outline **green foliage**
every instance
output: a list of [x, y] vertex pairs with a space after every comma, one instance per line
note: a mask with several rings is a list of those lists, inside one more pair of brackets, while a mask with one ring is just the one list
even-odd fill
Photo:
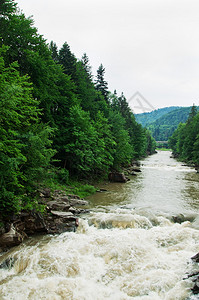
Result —
[[175, 156], [179, 157], [179, 159], [184, 161], [191, 162], [197, 164], [199, 164], [199, 153], [198, 149], [199, 143], [199, 113], [196, 113], [196, 110], [194, 106], [193, 106], [189, 115], [189, 117], [186, 123], [184, 124], [180, 124], [172, 136], [169, 140], [169, 144]]
[[1, 117], [0, 122], [0, 134], [1, 138], [0, 145], [0, 181], [1, 189], [0, 196], [1, 200], [0, 205], [0, 211], [18, 211], [23, 204], [23, 199], [25, 194], [30, 192], [34, 189], [33, 184], [33, 180], [40, 180], [42, 173], [49, 163], [50, 159], [54, 152], [50, 147], [51, 142], [49, 140], [50, 129], [39, 123], [39, 118], [38, 101], [32, 98], [31, 94], [32, 90], [31, 86], [26, 76], [20, 76], [18, 70], [16, 69], [17, 65], [13, 63], [9, 67], [5, 68], [3, 57], [0, 57], [0, 88], [1, 92], [0, 99], [0, 113]]
[[111, 121], [112, 127], [112, 133], [116, 144], [114, 156], [113, 166], [116, 170], [117, 169], [122, 165], [128, 165], [134, 155], [134, 152], [133, 147], [130, 143], [130, 137], [128, 132], [125, 128], [125, 120], [119, 112], [115, 111], [111, 111], [109, 117]]
[[[172, 107], [168, 108], [165, 108], [153, 111], [154, 112], [136, 115], [136, 117], [137, 121], [141, 123], [142, 125], [147, 127], [156, 141], [167, 141], [169, 137], [171, 137], [176, 128], [178, 127], [179, 123], [183, 123], [187, 121], [188, 118], [190, 113], [191, 107]], [[194, 111], [197, 111], [196, 107]]]
[[[52, 186], [65, 186], [71, 182], [71, 178], [95, 178], [107, 175], [110, 169], [116, 169], [129, 163], [133, 160], [154, 152], [154, 141], [147, 130], [137, 123], [123, 93], [119, 98], [116, 94], [112, 95], [108, 90], [108, 84], [105, 80], [105, 69], [102, 64], [97, 71], [97, 78], [94, 84], [88, 57], [85, 53], [80, 61], [75, 56], [70, 50], [70, 46], [66, 42], [59, 50], [53, 41], [49, 46], [33, 25], [33, 20], [24, 16], [17, 7], [15, 2], [11, 0], [1, 0], [0, 11], [1, 16], [0, 21], [0, 82], [0, 138], [0, 211], [5, 214], [16, 212], [23, 208], [30, 209], [44, 209], [38, 205], [35, 191], [40, 184], [48, 184]], [[77, 186], [75, 191], [80, 194], [85, 195], [94, 191], [93, 187], [87, 186], [81, 187]]]
[[181, 107], [173, 106], [172, 107], [168, 107], [162, 108], [149, 112], [137, 114], [135, 114], [136, 121], [142, 125], [143, 127], [147, 127], [150, 124], [154, 122], [170, 112], [179, 108]]

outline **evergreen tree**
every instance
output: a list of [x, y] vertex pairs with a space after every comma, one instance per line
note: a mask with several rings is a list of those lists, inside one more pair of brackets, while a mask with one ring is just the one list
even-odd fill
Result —
[[98, 69], [97, 72], [97, 77], [95, 83], [95, 85], [98, 92], [99, 90], [108, 104], [108, 84], [105, 80], [104, 75], [105, 77], [105, 69], [102, 64], [101, 64]]
[[69, 45], [65, 42], [62, 47], [59, 51], [58, 59], [60, 64], [63, 66], [63, 70], [65, 74], [70, 75], [72, 80], [75, 81], [76, 81], [77, 77], [76, 76], [76, 63], [77, 61], [74, 55], [71, 51]]
[[89, 59], [87, 55], [86, 54], [85, 52], [82, 57], [81, 61], [83, 65], [83, 67], [85, 71], [87, 74], [88, 80], [91, 81], [92, 81], [93, 77], [92, 72], [92, 68], [89, 63]]
[[[28, 198], [35, 188], [37, 182], [41, 180], [54, 152], [51, 148], [51, 143], [49, 139], [49, 135], [51, 131], [48, 127], [42, 125], [39, 119], [38, 101], [31, 96], [32, 89], [27, 76], [20, 76], [15, 62], [6, 68], [4, 64], [4, 59], [0, 55], [0, 88], [1, 92], [0, 97], [0, 113], [1, 117], [0, 126], [0, 134], [1, 138], [0, 147], [0, 210], [1, 214], [16, 212], [25, 206], [32, 197]], [[33, 207], [33, 203], [30, 203], [30, 207]]]
[[189, 116], [187, 121], [188, 123], [191, 122], [196, 115], [197, 113], [197, 109], [194, 103], [192, 107], [191, 108], [191, 112], [190, 110]]
[[52, 41], [51, 40], [49, 47], [49, 49], [51, 53], [53, 59], [57, 64], [59, 61], [58, 52], [58, 48], [56, 44], [57, 43], [55, 43]]

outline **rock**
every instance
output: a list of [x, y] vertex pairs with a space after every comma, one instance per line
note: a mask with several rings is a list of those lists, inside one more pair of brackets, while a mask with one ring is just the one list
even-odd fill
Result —
[[40, 197], [50, 198], [51, 196], [51, 190], [49, 188], [45, 188], [41, 190], [40, 191]]
[[64, 202], [68, 202], [69, 200], [68, 196], [64, 196], [59, 199]]
[[133, 167], [132, 170], [134, 172], [141, 172], [140, 168], [138, 167]]
[[9, 231], [0, 236], [0, 247], [5, 248], [14, 246], [18, 245], [23, 241], [23, 237], [20, 233], [16, 231], [16, 230], [12, 223]]
[[125, 177], [124, 173], [114, 172], [110, 172], [112, 173], [109, 173], [108, 177], [109, 181], [114, 182], [118, 182], [125, 183], [127, 182], [127, 178]]
[[138, 161], [132, 161], [131, 164], [131, 166], [135, 166], [140, 167], [140, 162]]
[[172, 216], [172, 219], [174, 223], [179, 223], [180, 224], [184, 222], [185, 222], [186, 219], [185, 218], [183, 214], [180, 214], [176, 216]]
[[73, 216], [73, 213], [69, 212], [55, 211], [51, 211], [51, 215], [52, 214], [55, 216], [63, 218], [62, 217], [64, 218]]
[[1, 227], [0, 228], [0, 236], [6, 232], [5, 229], [5, 227], [3, 226]]
[[54, 201], [47, 202], [47, 205], [50, 210], [61, 211], [68, 211], [71, 205], [69, 203], [63, 202], [59, 202], [54, 200]]
[[199, 276], [195, 281], [195, 283], [192, 289], [193, 294], [199, 294]]
[[[23, 230], [24, 233], [30, 235], [40, 232], [45, 232], [47, 231], [46, 224], [45, 224], [43, 216], [38, 213], [32, 212], [30, 212], [26, 214], [25, 213], [22, 217], [21, 215], [21, 223], [19, 222], [16, 223], [16, 227], [20, 232], [21, 234], [21, 230]], [[24, 226], [23, 229], [22, 228], [22, 226]]]
[[132, 176], [136, 176], [138, 175], [134, 172], [131, 172], [130, 175]]
[[78, 195], [70, 194], [68, 194], [68, 196], [71, 200], [71, 198], [74, 199], [81, 199]]
[[199, 261], [199, 253], [198, 253], [192, 257], [191, 258], [193, 261], [198, 263]]
[[69, 202], [71, 206], [83, 206], [88, 205], [88, 201], [87, 201], [80, 199], [70, 199]]
[[107, 190], [108, 189], [101, 188], [98, 190], [95, 191], [98, 192], [106, 192]]
[[16, 260], [14, 257], [9, 257], [3, 261], [0, 265], [0, 269], [8, 269], [12, 268]]

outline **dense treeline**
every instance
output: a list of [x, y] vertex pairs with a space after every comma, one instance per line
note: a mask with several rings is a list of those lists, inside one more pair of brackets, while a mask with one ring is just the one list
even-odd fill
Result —
[[174, 132], [177, 128], [180, 122], [181, 123], [185, 123], [189, 115], [191, 108], [192, 107], [167, 107], [169, 108], [165, 108], [154, 111], [150, 113], [146, 113], [142, 114], [136, 116], [137, 121], [147, 128], [149, 130], [156, 141], [168, 141], [169, 137], [171, 137]]
[[165, 115], [166, 115], [170, 112], [179, 108], [178, 106], [173, 106], [169, 107], [166, 107], [154, 110], [150, 112], [141, 113], [139, 114], [135, 114], [135, 117], [137, 121], [141, 124], [142, 124], [143, 127], [147, 127], [149, 125], [153, 123]]
[[57, 171], [61, 169], [61, 174], [73, 176], [80, 178], [97, 177], [105, 175], [111, 169], [117, 169], [129, 163], [133, 159], [137, 159], [153, 152], [155, 147], [155, 142], [147, 130], [137, 123], [124, 95], [111, 94], [108, 90], [108, 84], [105, 80], [105, 68], [101, 64], [97, 71], [96, 80], [92, 74], [88, 58], [85, 53], [81, 60], [77, 59], [66, 42], [59, 50], [53, 41], [49, 46], [33, 25], [33, 20], [26, 17], [17, 7], [14, 0], [0, 0], [0, 96], [0, 131], [1, 135], [0, 146], [0, 199], [0, 211], [5, 213], [18, 211], [23, 207], [35, 207], [38, 201], [34, 200], [34, 192], [43, 178], [52, 172], [52, 168]]
[[199, 113], [197, 112], [197, 108], [193, 105], [187, 121], [186, 123], [180, 123], [178, 127], [175, 131], [172, 136], [169, 140], [169, 144], [173, 152], [173, 154], [181, 160], [186, 162], [193, 163], [197, 165], [199, 165]]
[[155, 139], [157, 141], [168, 141], [169, 137], [171, 137], [174, 132], [177, 128], [180, 123], [185, 123], [189, 115], [191, 108], [192, 107], [182, 107], [168, 113], [149, 125], [147, 128], [149, 129], [152, 135]]

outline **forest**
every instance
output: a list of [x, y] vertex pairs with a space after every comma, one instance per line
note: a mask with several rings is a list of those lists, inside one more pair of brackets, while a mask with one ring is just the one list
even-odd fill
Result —
[[149, 130], [156, 141], [168, 141], [169, 137], [171, 137], [174, 132], [177, 128], [180, 123], [184, 123], [187, 121], [189, 114], [191, 110], [191, 107], [178, 107], [172, 106], [174, 107], [167, 107], [156, 110], [149, 113], [145, 113], [137, 115], [135, 115], [137, 121]]
[[196, 108], [195, 105], [193, 105], [189, 114], [189, 116], [186, 122], [184, 123], [180, 123], [178, 127], [174, 132], [172, 136], [169, 139], [169, 144], [175, 157], [177, 157], [179, 160], [199, 166], [199, 113]]
[[25, 16], [18, 7], [14, 0], [0, 0], [0, 116], [0, 166], [0, 214], [18, 213], [21, 209], [32, 209], [38, 207], [36, 190], [49, 179], [67, 184], [72, 177], [77, 180], [106, 177], [110, 170], [118, 170], [132, 161], [153, 153], [155, 149], [155, 142], [148, 130], [137, 123], [124, 95], [118, 95], [115, 90], [112, 94], [108, 89], [108, 84], [105, 79], [105, 67], [101, 64], [98, 69], [96, 76], [93, 75], [88, 56], [84, 53], [81, 59], [76, 58], [66, 41], [59, 50], [55, 42], [47, 43], [43, 36], [39, 34], [32, 18]]

